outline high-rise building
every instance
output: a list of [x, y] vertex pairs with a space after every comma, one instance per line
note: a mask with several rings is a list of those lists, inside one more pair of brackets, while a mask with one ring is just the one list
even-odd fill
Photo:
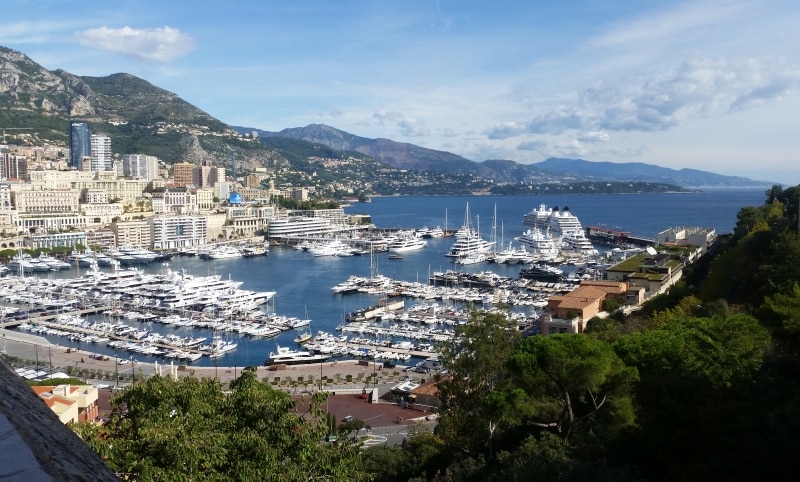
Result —
[[138, 179], [152, 180], [158, 176], [158, 158], [155, 156], [149, 156], [141, 154], [130, 154], [123, 156], [123, 175]]
[[90, 156], [91, 148], [90, 144], [91, 130], [88, 124], [84, 122], [70, 121], [70, 157], [69, 166], [81, 171], [83, 159]]
[[111, 138], [107, 136], [92, 134], [90, 138], [91, 171], [109, 171], [113, 169], [111, 145]]

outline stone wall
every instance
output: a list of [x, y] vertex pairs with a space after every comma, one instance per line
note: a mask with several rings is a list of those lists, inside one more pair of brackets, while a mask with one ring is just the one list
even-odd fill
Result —
[[4, 360], [0, 359], [0, 384], [2, 395], [0, 399], [0, 433], [4, 434], [0, 458], [0, 480], [25, 480], [29, 482], [49, 480], [60, 481], [114, 481], [119, 480], [115, 475], [91, 449], [70, 429], [59, 421], [58, 417], [37, 397], [31, 389], [9, 366]]

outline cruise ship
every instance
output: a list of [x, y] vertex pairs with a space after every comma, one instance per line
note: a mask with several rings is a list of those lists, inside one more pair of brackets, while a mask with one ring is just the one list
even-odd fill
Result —
[[544, 203], [537, 208], [524, 215], [523, 222], [524, 227], [538, 229], [543, 232], [549, 232], [553, 239], [558, 249], [575, 252], [586, 255], [598, 254], [596, 250], [591, 244], [578, 218], [572, 214], [566, 206], [560, 210], [557, 206], [549, 210]]
[[514, 239], [524, 247], [530, 250], [533, 254], [537, 255], [539, 259], [545, 261], [554, 259], [560, 255], [559, 250], [553, 237], [547, 231], [543, 231], [537, 228], [533, 228], [527, 230], [521, 235]]

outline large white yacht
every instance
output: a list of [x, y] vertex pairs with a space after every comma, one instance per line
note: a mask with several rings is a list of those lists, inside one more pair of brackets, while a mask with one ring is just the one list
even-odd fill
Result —
[[474, 254], [482, 254], [489, 253], [495, 246], [495, 241], [487, 241], [481, 238], [478, 230], [472, 228], [469, 210], [469, 205], [467, 204], [465, 215], [465, 221], [463, 226], [456, 234], [456, 240], [447, 254], [448, 257], [461, 258]]
[[421, 238], [411, 235], [399, 235], [388, 244], [388, 251], [397, 253], [418, 250], [424, 248], [428, 242]]
[[538, 255], [539, 259], [546, 260], [556, 258], [559, 254], [559, 250], [553, 237], [548, 232], [535, 228], [527, 230], [521, 235], [514, 239], [534, 254]]
[[319, 354], [315, 354], [308, 351], [298, 350], [292, 350], [286, 347], [277, 346], [277, 352], [270, 352], [269, 356], [264, 365], [276, 365], [280, 364], [291, 365], [316, 363], [320, 363], [330, 358], [330, 355], [321, 353]]

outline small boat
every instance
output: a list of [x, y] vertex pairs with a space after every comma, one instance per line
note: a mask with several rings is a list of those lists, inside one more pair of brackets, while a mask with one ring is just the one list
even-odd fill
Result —
[[399, 260], [403, 259], [403, 256], [396, 254], [392, 254], [388, 256], [388, 259], [395, 260]]

